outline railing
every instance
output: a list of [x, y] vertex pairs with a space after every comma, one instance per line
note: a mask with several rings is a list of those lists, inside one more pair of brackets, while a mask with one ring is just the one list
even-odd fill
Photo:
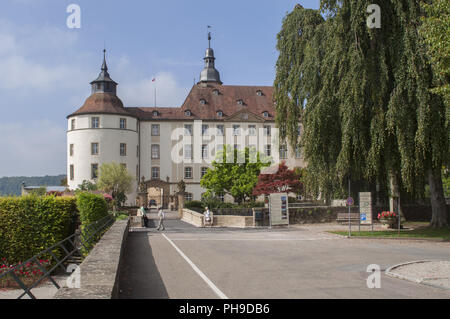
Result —
[[[20, 299], [27, 294], [32, 299], [36, 299], [31, 290], [41, 283], [46, 277], [57, 289], [61, 289], [59, 285], [52, 277], [52, 273], [58, 268], [61, 268], [66, 274], [67, 272], [63, 264], [68, 261], [70, 257], [72, 257], [83, 249], [85, 253], [91, 249], [99, 237], [101, 237], [108, 227], [114, 223], [114, 217], [109, 215], [101, 219], [84, 227], [81, 232], [78, 231], [61, 241], [42, 251], [24, 262], [11, 267], [8, 271], [0, 275], [0, 281], [10, 275], [24, 292], [17, 298]], [[24, 282], [16, 273], [16, 271], [24, 268], [28, 264], [36, 265], [43, 274], [39, 277], [28, 286]], [[39, 258], [41, 256], [47, 256], [50, 255], [53, 260], [52, 265], [48, 271]], [[58, 249], [64, 254], [58, 258], [55, 254]]]

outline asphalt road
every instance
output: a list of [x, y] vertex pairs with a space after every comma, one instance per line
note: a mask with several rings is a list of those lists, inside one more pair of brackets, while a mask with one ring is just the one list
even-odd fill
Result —
[[[286, 229], [199, 229], [178, 220], [166, 220], [166, 231], [160, 233], [153, 228], [130, 232], [120, 275], [120, 298], [178, 298], [197, 299], [218, 298], [224, 296], [231, 298], [296, 298], [450, 298], [450, 291], [418, 284], [386, 276], [383, 271], [393, 265], [405, 262], [425, 259], [440, 260], [450, 260], [450, 243], [384, 240], [348, 239], [329, 234], [308, 230], [299, 226]], [[381, 288], [368, 289], [366, 282], [367, 278], [371, 274], [365, 271], [370, 264], [378, 264], [381, 268]]]

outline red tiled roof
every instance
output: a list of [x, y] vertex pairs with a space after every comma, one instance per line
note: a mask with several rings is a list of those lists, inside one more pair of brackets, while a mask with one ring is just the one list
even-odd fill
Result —
[[74, 113], [68, 116], [69, 117], [76, 115], [89, 114], [113, 114], [133, 116], [125, 109], [122, 102], [115, 94], [109, 93], [94, 93], [86, 100], [83, 106]]
[[[189, 94], [181, 107], [128, 107], [124, 108], [122, 103], [119, 98], [111, 94], [105, 93], [97, 93], [88, 98], [83, 106], [77, 111], [70, 116], [74, 115], [96, 113], [122, 114], [136, 117], [141, 120], [225, 120], [235, 114], [245, 110], [260, 117], [264, 121], [273, 121], [275, 117], [275, 108], [272, 99], [273, 91], [273, 87], [265, 86], [233, 86], [214, 84], [209, 84], [206, 86], [198, 84], [193, 86]], [[263, 112], [268, 112], [269, 117], [263, 117]], [[218, 116], [218, 111], [224, 112], [222, 117]], [[186, 115], [187, 110], [191, 111], [191, 116]], [[158, 111], [158, 116], [153, 115], [153, 111]], [[242, 105], [238, 104], [239, 99], [242, 101]], [[200, 100], [205, 100], [203, 105]], [[217, 89], [218, 94], [214, 93]]]

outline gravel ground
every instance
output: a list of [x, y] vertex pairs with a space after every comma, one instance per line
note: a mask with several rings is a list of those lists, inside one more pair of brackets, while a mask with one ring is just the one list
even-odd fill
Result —
[[398, 276], [401, 278], [425, 284], [429, 284], [447, 289], [450, 289], [450, 261], [425, 261], [423, 262], [416, 262], [402, 265], [393, 268], [389, 271], [391, 275]]

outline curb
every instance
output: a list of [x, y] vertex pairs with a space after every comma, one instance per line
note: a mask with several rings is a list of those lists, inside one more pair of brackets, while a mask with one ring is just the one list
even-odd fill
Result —
[[413, 241], [434, 242], [441, 242], [445, 243], [446, 242], [450, 242], [448, 239], [444, 239], [426, 238], [403, 237], [380, 237], [360, 236], [353, 236], [349, 237], [345, 235], [335, 234], [333, 235], [343, 236], [341, 237], [352, 239], [352, 238], [359, 239], [365, 239], [386, 240], [400, 240]]
[[399, 267], [408, 265], [413, 264], [429, 262], [433, 262], [433, 260], [420, 260], [418, 261], [414, 261], [398, 264], [391, 267], [385, 270], [385, 274], [388, 276], [413, 282], [419, 284], [427, 285], [432, 287], [446, 290], [450, 290], [450, 287], [447, 287], [441, 286], [426, 282], [427, 278], [414, 278], [403, 275], [397, 274], [392, 272], [392, 270]]

